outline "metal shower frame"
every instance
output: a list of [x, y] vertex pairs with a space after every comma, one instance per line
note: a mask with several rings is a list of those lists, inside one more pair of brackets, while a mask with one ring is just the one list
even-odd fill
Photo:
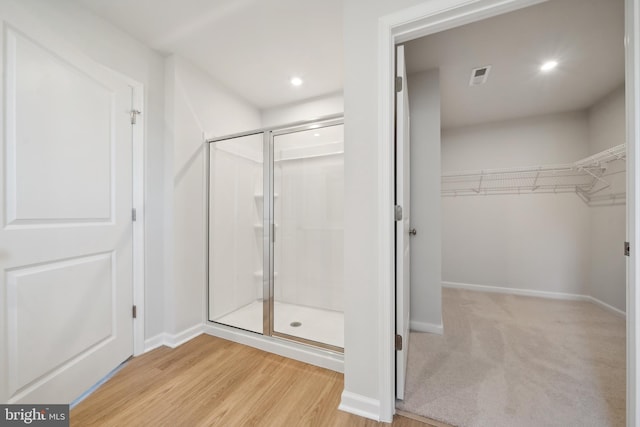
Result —
[[[263, 278], [263, 330], [262, 335], [279, 338], [313, 346], [339, 353], [344, 353], [344, 348], [279, 332], [274, 330], [274, 274], [274, 254], [275, 232], [274, 203], [274, 137], [303, 131], [344, 124], [344, 116], [340, 114], [334, 114], [310, 120], [299, 121], [277, 126], [272, 126], [224, 136], [211, 138], [206, 140], [207, 169], [206, 173], [207, 179], [206, 189], [207, 197], [206, 207], [207, 227], [207, 243], [211, 239], [209, 223], [210, 217], [211, 189], [210, 190], [211, 169], [210, 144], [250, 136], [263, 135]], [[207, 301], [209, 301], [210, 286], [209, 267], [209, 242], [207, 248]], [[207, 321], [217, 323], [211, 319], [209, 307], [207, 303]]]

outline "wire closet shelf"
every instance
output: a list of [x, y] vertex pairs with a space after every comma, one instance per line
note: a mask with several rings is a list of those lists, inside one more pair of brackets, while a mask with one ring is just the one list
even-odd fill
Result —
[[596, 193], [610, 187], [610, 183], [604, 178], [610, 162], [624, 160], [626, 156], [626, 144], [621, 144], [572, 163], [542, 166], [490, 169], [446, 173], [442, 175], [442, 196], [448, 197], [478, 195], [506, 194], [549, 193], [577, 193], [587, 204]]

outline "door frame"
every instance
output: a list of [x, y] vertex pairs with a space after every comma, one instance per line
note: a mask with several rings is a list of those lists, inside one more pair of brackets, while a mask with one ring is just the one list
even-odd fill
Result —
[[147, 123], [145, 116], [146, 108], [144, 84], [120, 72], [99, 63], [91, 58], [86, 59], [93, 61], [106, 68], [125, 82], [132, 89], [131, 106], [132, 110], [137, 112], [135, 122], [131, 124], [132, 174], [132, 208], [137, 213], [134, 221], [132, 212], [132, 297], [133, 304], [136, 308], [136, 317], [132, 319], [133, 339], [133, 356], [139, 356], [147, 351], [145, 344], [145, 219], [145, 156], [146, 150], [145, 139]]
[[[378, 288], [380, 317], [379, 330], [379, 356], [378, 379], [380, 403], [380, 421], [390, 422], [395, 412], [395, 350], [394, 345], [395, 323], [395, 278], [393, 202], [394, 180], [393, 174], [394, 108], [395, 45], [404, 42], [544, 2], [548, 0], [431, 0], [380, 18], [378, 28], [378, 90], [379, 110], [377, 150], [380, 171], [377, 185], [380, 196], [378, 207], [378, 233], [379, 243]], [[626, 317], [627, 363], [627, 426], [640, 425], [640, 382], [636, 377], [640, 352], [640, 330], [637, 326], [639, 315], [637, 311], [639, 295], [636, 291], [640, 276], [637, 270], [640, 260], [639, 253], [635, 249], [640, 241], [640, 228], [637, 217], [640, 212], [640, 172], [637, 166], [640, 158], [640, 0], [625, 0], [625, 53], [627, 144], [627, 237], [632, 251], [627, 263], [627, 313]]]
[[394, 209], [400, 208], [400, 218], [395, 217], [395, 231], [394, 242], [396, 267], [395, 272], [395, 327], [396, 341], [400, 336], [401, 344], [398, 349], [397, 341], [395, 347], [395, 396], [399, 399], [404, 399], [406, 384], [406, 372], [408, 359], [409, 345], [411, 262], [411, 197], [410, 156], [411, 146], [410, 123], [410, 111], [406, 64], [406, 54], [404, 45], [395, 45], [395, 53], [396, 63], [394, 77], [402, 82], [400, 88], [396, 87], [394, 107], [396, 111], [394, 137], [395, 141], [394, 162]]
[[136, 219], [133, 223], [132, 247], [133, 251], [133, 303], [136, 307], [136, 316], [133, 320], [133, 355], [137, 356], [145, 353], [145, 216], [145, 133], [146, 126], [145, 113], [145, 89], [143, 84], [128, 77], [123, 76], [132, 88], [132, 109], [143, 113], [137, 115], [136, 124], [132, 125], [132, 206], [136, 213]]
[[144, 84], [128, 76], [109, 67], [102, 65], [125, 82], [132, 89], [131, 108], [138, 112], [135, 119], [136, 123], [131, 125], [132, 173], [132, 208], [137, 213], [134, 221], [132, 212], [132, 280], [133, 303], [136, 308], [136, 316], [133, 320], [133, 356], [138, 356], [146, 352], [145, 341], [145, 214], [145, 156], [146, 150], [145, 139], [147, 123], [145, 119], [146, 106], [145, 97], [145, 88]]

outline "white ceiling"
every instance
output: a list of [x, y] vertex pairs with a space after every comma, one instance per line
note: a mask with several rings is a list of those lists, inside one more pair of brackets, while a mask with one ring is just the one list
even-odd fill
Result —
[[[583, 109], [590, 106], [624, 82], [624, 2], [620, 0], [553, 0], [545, 3], [412, 41], [406, 44], [407, 68], [411, 73], [440, 67], [443, 127], [453, 127], [527, 116]], [[487, 84], [469, 87], [471, 69], [485, 65], [492, 65]], [[559, 62], [558, 68], [547, 74], [540, 73], [539, 67], [543, 61], [553, 58]]]
[[[551, 0], [542, 4], [426, 37], [407, 43], [407, 65], [409, 73], [440, 67], [442, 99], [442, 124], [449, 127], [586, 108], [623, 83], [624, 77], [624, 57], [623, 34], [624, 10], [623, 0]], [[221, 83], [260, 109], [272, 107], [342, 90], [343, 74], [342, 0], [76, 0], [163, 54], [176, 53], [194, 62]], [[471, 68], [493, 65], [486, 85], [472, 87], [468, 85]], [[557, 69], [545, 76], [538, 71], [539, 65], [548, 58], [556, 58], [560, 63]], [[295, 74], [306, 80], [303, 86], [294, 89], [288, 81]]]
[[[342, 0], [82, 0], [77, 1], [121, 28], [147, 45], [165, 54], [176, 53], [190, 60], [206, 71], [221, 83], [260, 109], [276, 106], [341, 90], [343, 85], [342, 68], [343, 49]], [[296, 89], [288, 81], [295, 75], [302, 77], [305, 83]]]

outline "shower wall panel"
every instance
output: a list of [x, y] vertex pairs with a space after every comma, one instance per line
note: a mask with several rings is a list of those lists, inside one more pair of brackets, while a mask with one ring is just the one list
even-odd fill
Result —
[[[214, 321], [227, 314], [237, 310], [262, 298], [262, 165], [261, 137], [243, 141], [228, 141], [212, 144], [210, 153], [211, 163], [210, 177], [209, 268], [209, 318]], [[251, 329], [262, 333], [262, 316], [260, 315]]]
[[276, 244], [276, 276], [275, 297], [277, 301], [338, 311], [343, 311], [343, 222], [344, 162], [342, 153], [318, 157], [312, 157], [282, 161], [277, 164], [276, 183], [276, 192], [279, 196], [276, 202], [276, 218], [279, 218], [277, 237], [281, 239], [281, 244]]

